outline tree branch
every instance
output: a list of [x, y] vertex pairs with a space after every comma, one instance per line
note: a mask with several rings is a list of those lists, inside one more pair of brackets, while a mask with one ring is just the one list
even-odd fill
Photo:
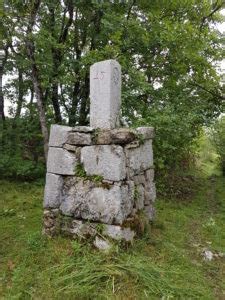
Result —
[[223, 96], [212, 91], [207, 89], [199, 84], [195, 82], [189, 84], [191, 84], [191, 85], [199, 88], [210, 94], [215, 97], [220, 99], [225, 100], [225, 96]]
[[206, 20], [211, 18], [214, 14], [222, 8], [224, 4], [223, 2], [223, 0], [221, 4], [218, 4], [218, 0], [215, 4], [213, 9], [209, 15], [203, 17], [201, 22], [200, 29], [201, 30], [204, 25]]

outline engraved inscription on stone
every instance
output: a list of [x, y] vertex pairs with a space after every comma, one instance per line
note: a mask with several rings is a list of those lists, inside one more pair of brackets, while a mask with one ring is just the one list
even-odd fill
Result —
[[113, 129], [116, 127], [119, 116], [120, 109], [121, 103], [121, 68], [118, 62], [114, 60], [108, 60], [93, 64], [91, 67], [90, 70], [90, 123], [91, 127], [96, 128]]
[[101, 71], [100, 72], [96, 72], [96, 74], [94, 78], [92, 79], [97, 80], [103, 80], [105, 76], [105, 73], [107, 72]]
[[119, 71], [117, 67], [114, 67], [113, 72], [113, 80], [116, 86], [119, 82], [119, 75], [120, 77]]

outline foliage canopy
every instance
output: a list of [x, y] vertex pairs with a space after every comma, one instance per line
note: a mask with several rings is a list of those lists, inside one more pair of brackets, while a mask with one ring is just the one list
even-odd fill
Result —
[[156, 139], [155, 143], [156, 163], [159, 168], [174, 168], [189, 152], [202, 126], [207, 125], [221, 113], [224, 97], [219, 83], [220, 79], [216, 71], [215, 63], [222, 59], [224, 52], [222, 35], [216, 30], [214, 24], [223, 20], [219, 13], [224, 1], [195, 0], [183, 1], [176, 0], [168, 1], [164, 0], [114, 1], [97, 1], [49, 0], [17, 1], [7, 0], [1, 22], [3, 46], [6, 53], [4, 65], [4, 73], [12, 76], [5, 87], [5, 95], [12, 103], [10, 114], [13, 119], [30, 117], [31, 111], [37, 111], [45, 144], [48, 138], [46, 127], [52, 122], [73, 125], [86, 125], [89, 121], [89, 67], [97, 61], [107, 59], [117, 59], [122, 66], [123, 76], [122, 99], [122, 116], [131, 126], [142, 125], [156, 126]]

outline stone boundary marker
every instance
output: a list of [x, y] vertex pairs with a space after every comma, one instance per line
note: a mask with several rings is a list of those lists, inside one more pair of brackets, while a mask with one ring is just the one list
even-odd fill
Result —
[[154, 203], [156, 196], [154, 177], [152, 142], [154, 135], [153, 127], [140, 127], [135, 129], [123, 128], [117, 128], [118, 124], [121, 101], [121, 67], [114, 59], [94, 64], [91, 68], [90, 77], [90, 95], [91, 99], [90, 116], [91, 127], [83, 126], [72, 127], [56, 125], [51, 126], [44, 201], [44, 232], [48, 235], [64, 234], [79, 238], [93, 237], [95, 246], [101, 249], [106, 249], [110, 246], [109, 239], [131, 241], [144, 225], [154, 219]]

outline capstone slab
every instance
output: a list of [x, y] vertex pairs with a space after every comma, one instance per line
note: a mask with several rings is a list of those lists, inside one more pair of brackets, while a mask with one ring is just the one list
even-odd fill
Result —
[[123, 145], [130, 143], [136, 139], [137, 137], [134, 131], [130, 129], [126, 128], [117, 128], [119, 129], [107, 130], [98, 130], [100, 131], [96, 133], [95, 142], [95, 144], [102, 145], [118, 144]]
[[152, 127], [138, 127], [137, 129], [136, 127], [136, 132], [141, 135], [144, 140], [153, 139], [154, 137], [154, 128]]
[[69, 133], [66, 142], [68, 144], [80, 146], [87, 145], [91, 145], [92, 143], [91, 135], [90, 133], [76, 132], [71, 132], [73, 133]]

